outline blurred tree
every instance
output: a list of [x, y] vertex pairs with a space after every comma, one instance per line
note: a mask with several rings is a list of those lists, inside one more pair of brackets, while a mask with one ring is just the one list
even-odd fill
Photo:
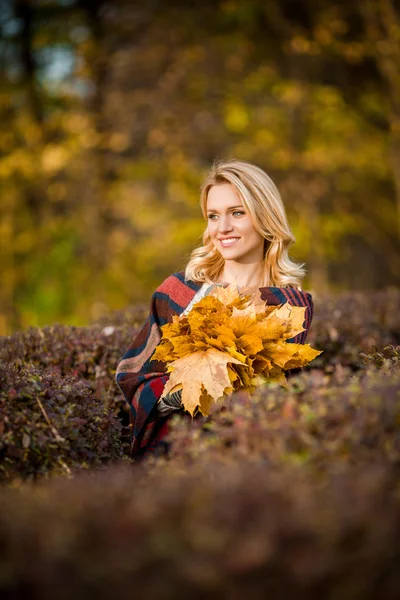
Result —
[[396, 222], [400, 214], [398, 146], [399, 92], [399, 11], [392, 0], [345, 3], [340, 0], [285, 0], [266, 3], [261, 0], [227, 0], [195, 2], [154, 0], [144, 3], [127, 0], [5, 0], [0, 16], [2, 68], [0, 95], [3, 116], [0, 122], [1, 238], [0, 335], [20, 327], [61, 321], [77, 324], [132, 302], [148, 299], [151, 290], [170, 272], [184, 267], [191, 249], [198, 243], [205, 225], [198, 206], [198, 188], [204, 171], [215, 157], [234, 156], [260, 164], [273, 178], [281, 190], [297, 239], [292, 256], [306, 262], [309, 273], [304, 285], [316, 292], [329, 288], [371, 288], [400, 283], [399, 237]]
[[400, 239], [400, 8], [395, 6], [393, 0], [383, 0], [379, 2], [368, 0], [360, 4], [365, 21], [367, 38], [367, 51], [375, 60], [378, 68], [386, 84], [389, 100], [389, 108], [387, 115], [390, 127], [391, 138], [390, 143], [391, 157], [397, 201], [397, 214], [398, 234]]

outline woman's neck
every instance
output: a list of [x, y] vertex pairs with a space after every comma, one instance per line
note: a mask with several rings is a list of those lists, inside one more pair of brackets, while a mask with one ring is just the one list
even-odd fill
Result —
[[262, 281], [262, 267], [259, 263], [251, 264], [242, 264], [234, 263], [236, 264], [225, 263], [223, 271], [220, 278], [219, 277], [220, 282], [229, 283], [236, 283], [239, 288], [244, 288], [256, 286], [259, 287]]

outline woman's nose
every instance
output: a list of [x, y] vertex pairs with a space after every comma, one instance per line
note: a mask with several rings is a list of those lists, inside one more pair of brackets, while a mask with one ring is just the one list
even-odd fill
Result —
[[221, 216], [219, 223], [219, 227], [218, 228], [221, 233], [226, 232], [228, 232], [232, 230], [232, 224], [228, 215], [224, 216]]

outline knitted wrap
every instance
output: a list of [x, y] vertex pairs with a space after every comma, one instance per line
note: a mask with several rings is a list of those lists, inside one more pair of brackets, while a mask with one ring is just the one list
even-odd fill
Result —
[[[142, 328], [125, 353], [117, 368], [116, 381], [130, 407], [131, 443], [131, 457], [138, 458], [164, 444], [163, 439], [168, 431], [168, 421], [171, 415], [164, 417], [159, 415], [156, 409], [157, 402], [170, 375], [166, 373], [166, 365], [159, 361], [152, 361], [151, 357], [161, 338], [161, 327], [172, 320], [173, 315], [181, 315], [203, 284], [185, 280], [183, 272], [178, 272], [168, 277], [156, 290], [151, 299], [149, 316]], [[313, 316], [313, 300], [309, 293], [292, 288], [267, 287], [260, 289], [262, 299], [272, 306], [288, 302], [293, 306], [306, 306], [304, 325], [305, 331], [292, 338], [288, 342], [304, 344]]]

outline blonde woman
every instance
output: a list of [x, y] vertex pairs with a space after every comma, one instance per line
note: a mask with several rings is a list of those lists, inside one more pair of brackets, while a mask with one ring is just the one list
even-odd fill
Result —
[[131, 456], [139, 457], [152, 450], [160, 451], [166, 446], [163, 440], [168, 430], [168, 420], [171, 414], [182, 409], [180, 392], [174, 392], [158, 403], [168, 377], [164, 364], [150, 359], [161, 338], [160, 326], [172, 320], [172, 316], [188, 312], [194, 304], [211, 291], [213, 286], [235, 283], [241, 291], [249, 287], [258, 286], [265, 302], [276, 305], [287, 302], [294, 306], [306, 306], [304, 327], [305, 331], [288, 341], [304, 344], [312, 320], [313, 302], [310, 294], [302, 291], [301, 281], [305, 273], [303, 266], [295, 263], [289, 258], [288, 250], [295, 240], [290, 228], [279, 192], [269, 176], [260, 167], [238, 160], [219, 160], [210, 168], [201, 188], [200, 205], [207, 224], [203, 237], [203, 245], [193, 251], [184, 272], [177, 272], [166, 279], [156, 290], [152, 297], [149, 317], [118, 365], [116, 380], [130, 407], [131, 437]]

